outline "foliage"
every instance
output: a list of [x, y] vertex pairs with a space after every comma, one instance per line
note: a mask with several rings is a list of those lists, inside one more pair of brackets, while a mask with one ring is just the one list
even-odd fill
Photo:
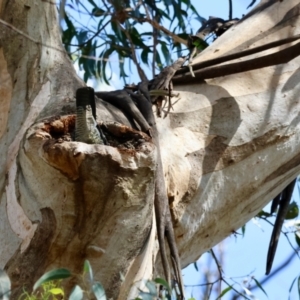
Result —
[[[109, 1], [101, 0], [99, 6], [94, 0], [82, 1], [60, 1], [65, 5], [60, 5], [61, 15], [65, 16], [62, 23], [62, 41], [71, 58], [77, 61], [80, 67], [84, 72], [84, 80], [93, 77], [99, 78], [108, 83], [113, 68], [112, 63], [117, 60], [120, 76], [125, 80], [128, 75], [126, 70], [130, 69], [132, 63], [146, 65], [154, 78], [156, 70], [160, 70], [174, 59], [188, 53], [186, 45], [188, 37], [193, 31], [191, 25], [191, 20], [197, 20], [200, 28], [201, 22], [205, 20], [198, 13], [190, 0], [161, 0], [157, 1], [149, 0], [144, 1], [128, 0]], [[83, 25], [80, 19], [85, 20]]]
[[[64, 289], [62, 284], [62, 280], [71, 277], [72, 273], [68, 270], [63, 268], [51, 270], [40, 277], [33, 286], [33, 292], [29, 293], [25, 290], [20, 297], [19, 300], [50, 300], [63, 299], [65, 294]], [[69, 300], [81, 300], [85, 298], [90, 299], [95, 298], [98, 300], [107, 300], [104, 288], [99, 282], [95, 282], [92, 267], [87, 259], [84, 263], [83, 273], [81, 277], [81, 281], [84, 288], [83, 290], [78, 284], [73, 288], [69, 297]], [[135, 300], [151, 300], [155, 298], [160, 300], [171, 299], [172, 292], [167, 282], [161, 278], [157, 278], [153, 281], [146, 281], [145, 286], [148, 291], [144, 291], [140, 290], [139, 297]], [[11, 286], [9, 277], [7, 276], [6, 272], [0, 269], [0, 299], [5, 300], [9, 300]], [[161, 291], [165, 291], [158, 295], [159, 286], [162, 287]]]
[[58, 299], [62, 299], [64, 296], [64, 291], [62, 287], [61, 286], [61, 280], [49, 280], [41, 284], [39, 290], [30, 294], [26, 291], [23, 292], [19, 299], [22, 300], [46, 300], [51, 299], [55, 300]]
[[9, 299], [10, 295], [10, 293], [11, 285], [10, 280], [5, 271], [4, 271], [0, 269], [0, 297], [2, 300], [6, 300]]
[[55, 269], [57, 270], [53, 270], [46, 273], [35, 283], [33, 287], [33, 291], [37, 290], [40, 286], [50, 281], [52, 281], [67, 278], [71, 276], [71, 273], [66, 269]]
[[[62, 280], [70, 277], [73, 275], [69, 270], [62, 268], [59, 269], [51, 270], [40, 277], [36, 282], [33, 287], [33, 292], [31, 293], [24, 291], [22, 295], [20, 296], [19, 300], [50, 300], [63, 299], [65, 294], [64, 289], [62, 284]], [[107, 300], [103, 286], [98, 282], [94, 281], [92, 267], [87, 259], [84, 263], [83, 273], [80, 278], [84, 289], [77, 285], [73, 288], [69, 297], [69, 300], [79, 300], [84, 299], [84, 295], [89, 299], [94, 298], [94, 297], [98, 300]], [[0, 299], [4, 300], [8, 300], [10, 295], [10, 288], [11, 290], [10, 280], [5, 271], [0, 269]]]
[[[292, 234], [293, 234], [298, 247], [300, 247], [300, 222], [297, 218], [299, 217], [299, 206], [297, 202], [293, 201], [290, 202], [287, 213], [285, 217], [286, 225], [287, 228], [292, 229], [289, 231], [283, 232], [288, 239], [287, 233]], [[257, 216], [257, 217], [267, 222], [273, 226], [273, 225], [270, 220], [275, 215], [263, 210], [262, 211], [261, 210]], [[276, 216], [277, 212], [275, 212]], [[299, 195], [300, 197], [300, 192]]]

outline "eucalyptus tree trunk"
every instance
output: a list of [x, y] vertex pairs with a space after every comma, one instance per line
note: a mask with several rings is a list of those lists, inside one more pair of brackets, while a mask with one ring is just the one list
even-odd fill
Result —
[[[157, 253], [158, 249], [155, 233], [155, 218], [153, 218], [154, 178], [156, 162], [156, 149], [151, 141], [146, 141], [137, 149], [126, 150], [104, 145], [90, 145], [73, 141], [70, 132], [74, 131], [75, 91], [85, 85], [77, 76], [67, 55], [62, 48], [55, 6], [51, 1], [22, 0], [0, 0], [0, 104], [0, 196], [0, 267], [6, 269], [13, 283], [13, 299], [17, 298], [24, 286], [29, 290], [36, 279], [48, 270], [59, 267], [66, 267], [75, 274], [81, 273], [84, 260], [89, 259], [95, 273], [95, 278], [103, 284], [109, 297], [116, 299], [134, 298], [142, 279], [150, 279], [153, 274], [162, 273]], [[219, 242], [254, 216], [298, 174], [300, 169], [299, 68], [300, 59], [296, 57], [287, 63], [221, 77], [203, 80], [199, 76], [187, 83], [174, 86], [180, 95], [167, 118], [157, 120], [166, 182], [177, 242], [183, 267], [195, 261], [201, 254]], [[195, 59], [194, 63], [236, 52], [298, 34], [299, 30], [299, 5], [297, 0], [283, 1], [264, 1], [240, 22], [229, 30]], [[126, 125], [130, 125], [122, 113], [108, 104], [99, 101], [97, 105], [98, 121], [117, 121]], [[295, 42], [253, 55], [249, 58], [261, 57], [294, 46]], [[236, 62], [245, 62], [248, 58], [239, 58]], [[124, 274], [125, 280], [121, 280], [120, 273]]]

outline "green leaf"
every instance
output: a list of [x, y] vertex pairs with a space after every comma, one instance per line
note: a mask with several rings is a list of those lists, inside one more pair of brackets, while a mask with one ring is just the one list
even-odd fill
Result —
[[0, 269], [0, 299], [3, 300], [8, 300], [10, 296], [11, 290], [10, 292], [11, 286], [10, 280], [8, 276], [4, 270]]
[[273, 216], [271, 214], [262, 210], [263, 211], [260, 211], [257, 215], [257, 217], [260, 217], [258, 218], [263, 217], [268, 217]]
[[203, 50], [207, 47], [208, 47], [208, 43], [202, 39], [203, 38], [196, 36], [198, 35], [191, 35], [190, 38], [192, 44], [198, 51], [202, 51]]
[[82, 30], [77, 34], [77, 38], [79, 45], [84, 43], [87, 39], [88, 33], [88, 31], [84, 30]]
[[120, 59], [119, 67], [120, 71], [120, 75], [125, 81], [126, 76], [127, 78], [128, 76], [125, 71], [124, 64], [125, 63], [121, 62], [122, 58], [119, 54], [119, 61]]
[[112, 28], [115, 33], [115, 34], [117, 38], [120, 42], [124, 43], [124, 40], [126, 40], [126, 36], [123, 35], [125, 34], [121, 31], [120, 27], [119, 27], [117, 22], [112, 20], [111, 25]]
[[157, 292], [155, 282], [147, 280], [149, 281], [146, 282], [146, 286], [148, 289], [150, 294], [155, 297], [157, 296]]
[[253, 279], [258, 287], [261, 289], [264, 294], [268, 297], [267, 293], [266, 292], [263, 288], [259, 282], [260, 281], [257, 281], [253, 276]]
[[298, 217], [299, 213], [299, 208], [296, 202], [294, 201], [289, 204], [289, 206], [288, 211], [285, 217], [286, 220], [290, 219], [294, 219], [294, 218]]
[[171, 289], [167, 281], [161, 278], [156, 278], [155, 277], [154, 282], [163, 286], [167, 289], [169, 293], [171, 293]]
[[162, 70], [163, 69], [163, 65], [161, 61], [160, 55], [157, 53], [156, 58], [156, 62], [159, 69]]
[[92, 6], [97, 7], [96, 3], [92, 0], [88, 0], [88, 1]]
[[197, 262], [194, 262], [194, 266], [197, 272], [199, 272], [198, 265], [197, 267]]
[[[62, 41], [67, 52], [70, 52], [70, 45], [72, 41], [72, 40], [76, 35], [76, 29], [73, 24], [70, 20], [66, 14], [64, 16], [65, 23], [66, 21], [67, 29], [63, 30], [62, 35]], [[70, 54], [69, 53], [69, 57], [72, 58]]]
[[297, 278], [296, 276], [294, 279], [295, 280], [293, 280], [291, 285], [289, 289], [289, 293], [291, 293], [293, 286]]
[[94, 283], [96, 284], [93, 284], [92, 289], [97, 300], [104, 300], [108, 299], [106, 297], [105, 291], [102, 285], [98, 282]]
[[241, 227], [242, 234], [243, 238], [245, 236], [246, 224]]
[[[179, 35], [177, 36], [185, 40], [187, 40], [189, 36], [189, 34], [185, 33], [176, 34]], [[172, 49], [176, 48], [180, 48], [181, 50], [181, 43], [176, 42], [172, 42], [171, 45], [172, 45]], [[186, 50], [188, 50], [187, 48]]]
[[84, 265], [84, 274], [87, 273], [89, 274], [90, 281], [92, 282], [94, 281], [92, 268], [89, 261], [87, 260], [85, 260]]
[[144, 36], [153, 37], [153, 32], [151, 31], [146, 31], [148, 32], [144, 32], [140, 34], [140, 36]]
[[161, 41], [160, 41], [162, 53], [163, 53], [165, 60], [167, 65], [169, 65], [170, 61], [170, 53], [165, 42]]
[[299, 234], [297, 231], [295, 234], [295, 239], [298, 246], [300, 247], [300, 239]]
[[232, 286], [229, 286], [223, 290], [216, 300], [221, 299], [226, 293], [232, 289]]
[[144, 49], [145, 48], [147, 47], [144, 43], [138, 31], [133, 27], [129, 30], [129, 34], [132, 41], [136, 48], [138, 46]]
[[148, 64], [148, 56], [150, 52], [149, 48], [145, 48], [142, 52], [141, 55], [141, 59], [144, 64]]
[[141, 296], [143, 300], [153, 300], [154, 299], [152, 294], [151, 294], [147, 292], [140, 291], [139, 297], [140, 296]]
[[49, 290], [50, 293], [54, 295], [63, 295], [64, 297], [64, 291], [60, 288], [53, 288]]
[[83, 298], [83, 292], [81, 288], [79, 287], [81, 286], [76, 285], [73, 289], [69, 297], [69, 300], [82, 300]]
[[98, 17], [102, 16], [107, 12], [103, 10], [104, 9], [98, 8], [93, 8], [92, 13], [93, 16]]
[[46, 273], [38, 279], [34, 285], [33, 290], [34, 291], [40, 286], [46, 282], [54, 280], [64, 279], [70, 277], [71, 275], [70, 271], [64, 268], [60, 268], [62, 269], [57, 269], [50, 271]]

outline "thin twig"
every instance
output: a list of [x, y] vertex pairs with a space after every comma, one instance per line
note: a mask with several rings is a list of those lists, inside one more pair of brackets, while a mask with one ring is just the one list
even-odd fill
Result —
[[130, 44], [131, 51], [132, 57], [132, 59], [134, 63], [135, 64], [140, 77], [141, 81], [148, 81], [147, 77], [145, 73], [141, 67], [139, 63], [136, 55], [135, 46], [127, 30], [123, 28], [119, 21], [117, 19], [117, 23], [122, 32], [125, 34]]
[[219, 273], [220, 279], [224, 278], [223, 277], [223, 273], [222, 275], [223, 271], [221, 265], [220, 265], [218, 260], [215, 254], [213, 249], [212, 249], [208, 252], [210, 252], [215, 262]]
[[297, 250], [293, 245], [291, 242], [289, 236], [288, 238], [288, 233], [284, 232], [283, 233], [287, 240], [290, 246], [298, 257], [300, 260], [299, 249]]
[[[158, 34], [157, 30], [153, 27], [152, 26], [153, 30], [153, 51], [152, 68], [152, 76], [154, 79], [155, 75], [155, 66], [157, 51], [156, 47], [157, 45], [157, 34]], [[144, 8], [146, 15], [147, 18], [150, 19], [150, 13], [144, 1], [142, 1], [142, 4]], [[152, 15], [152, 19], [156, 17]]]
[[[300, 260], [300, 256], [298, 252], [299, 251], [299, 247], [298, 250], [296, 249], [295, 248], [292, 244], [288, 236], [289, 232], [286, 232], [281, 229], [281, 231], [280, 231], [286, 238], [292, 249], [294, 250], [295, 254], [296, 255], [297, 255]], [[266, 218], [268, 217], [261, 216], [263, 217], [259, 217], [270, 225], [274, 227], [274, 224], [270, 221]]]
[[186, 46], [187, 46], [187, 40], [185, 40], [181, 38], [175, 34], [164, 27], [162, 26], [154, 20], [147, 18], [134, 18], [132, 15], [131, 18], [136, 20], [139, 22], [144, 23], [146, 22], [150, 24], [155, 28], [163, 32], [167, 35], [171, 37], [173, 40], [175, 42], [183, 44]]
[[[285, 268], [291, 263], [295, 256], [295, 252], [293, 251], [287, 259], [279, 266], [272, 272], [271, 271], [270, 275], [266, 276], [263, 280], [259, 281], [261, 285], [266, 283], [268, 281], [279, 272], [283, 269]], [[250, 289], [252, 290], [257, 288], [257, 286], [252, 286], [254, 287]], [[296, 250], [299, 251], [300, 251], [300, 247]]]
[[[288, 258], [279, 266], [272, 272], [267, 276], [263, 277], [265, 278], [261, 280], [258, 280], [261, 285], [263, 285], [271, 279], [278, 273], [284, 269], [292, 262], [295, 257], [295, 252], [292, 252]], [[258, 286], [256, 285], [253, 286], [248, 289], [251, 291], [252, 291], [258, 288]], [[232, 298], [232, 300], [236, 300], [238, 299], [238, 295], [234, 295]], [[297, 249], [299, 252], [300, 248]]]
[[218, 260], [212, 248], [210, 251], [210, 252], [216, 264], [219, 274], [220, 278], [218, 278], [226, 284], [226, 285], [232, 287], [230, 288], [245, 299], [252, 300], [246, 296], [233, 287], [233, 285], [228, 282], [223, 276], [223, 271], [221, 265], [220, 265]]
[[111, 19], [109, 19], [94, 35], [86, 41], [80, 44], [67, 44], [65, 45], [71, 46], [75, 46], [79, 48], [83, 47], [85, 45], [95, 38], [98, 34], [99, 35], [102, 30], [105, 29], [106, 26], [110, 23], [111, 23]]
[[212, 282], [208, 282], [203, 284], [187, 285], [183, 285], [186, 287], [198, 287], [210, 285], [213, 285], [219, 281], [219, 279], [216, 280]]

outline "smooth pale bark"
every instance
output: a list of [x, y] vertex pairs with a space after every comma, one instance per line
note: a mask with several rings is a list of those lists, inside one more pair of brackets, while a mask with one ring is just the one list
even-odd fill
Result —
[[[178, 219], [177, 236], [179, 236], [181, 256], [184, 266], [238, 228], [255, 215], [294, 178], [299, 174], [300, 151], [299, 136], [299, 82], [300, 78], [299, 69], [300, 59], [298, 56], [289, 63], [213, 79], [206, 80], [202, 83], [175, 87], [181, 94], [182, 100], [175, 105], [168, 122], [169, 132], [165, 128], [162, 134], [162, 148], [166, 151], [168, 145], [178, 144], [176, 155], [178, 168], [174, 167], [174, 171], [170, 178], [174, 181], [177, 173], [177, 181], [173, 182], [176, 207], [176, 215]], [[252, 48], [295, 35], [300, 33], [299, 1], [263, 1], [250, 15], [229, 30], [195, 59], [194, 63]], [[233, 63], [267, 55], [298, 43], [294, 42], [287, 45], [275, 48], [244, 58], [229, 62]], [[170, 152], [164, 152], [164, 160], [168, 166], [176, 159], [170, 156]], [[184, 195], [186, 189], [178, 190], [179, 183], [188, 187], [191, 192]], [[171, 142], [171, 130], [174, 134]]]
[[[25, 285], [30, 286], [44, 272], [55, 267], [65, 267], [80, 275], [84, 259], [89, 259], [95, 272], [95, 278], [103, 284], [109, 296], [120, 299], [133, 298], [136, 291], [131, 285], [160, 271], [152, 210], [156, 150], [151, 142], [145, 142], [138, 150], [124, 151], [109, 146], [89, 145], [68, 141], [54, 142], [53, 133], [68, 131], [72, 126], [75, 90], [82, 85], [61, 45], [59, 31], [56, 25], [56, 8], [49, 2], [1, 0], [0, 5], [0, 18], [39, 42], [38, 44], [1, 24], [0, 65], [0, 153], [0, 190], [1, 194], [0, 213], [0, 268], [5, 266], [13, 281], [15, 296]], [[299, 57], [286, 64], [175, 87], [181, 95], [167, 118], [158, 120], [165, 175], [180, 255], [183, 267], [194, 261], [202, 254], [241, 226], [253, 216], [299, 173], [300, 152], [299, 109]], [[299, 33], [298, 0], [270, 1], [223, 35], [198, 57], [195, 62], [260, 45]], [[128, 125], [124, 116], [111, 106], [100, 102], [98, 106], [98, 120], [115, 120]], [[260, 56], [279, 49], [273, 49], [253, 56]], [[120, 272], [126, 277], [123, 283], [120, 278]], [[50, 120], [47, 124], [43, 121], [46, 116]]]

